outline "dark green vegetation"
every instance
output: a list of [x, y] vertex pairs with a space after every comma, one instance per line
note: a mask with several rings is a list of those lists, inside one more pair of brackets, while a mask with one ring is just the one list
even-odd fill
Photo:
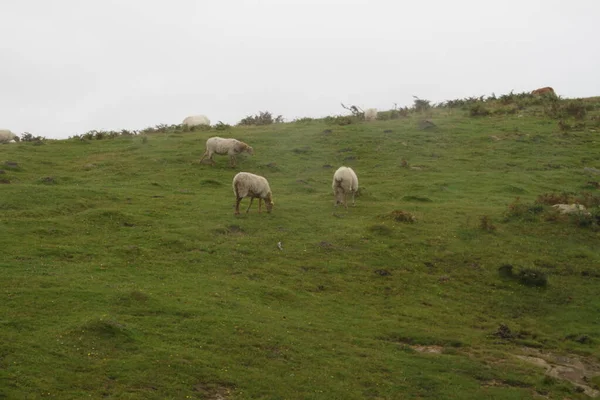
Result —
[[[181, 132], [173, 128], [145, 136], [125, 135], [106, 140], [35, 141], [0, 146], [0, 329], [0, 398], [229, 399], [519, 399], [542, 395], [552, 398], [587, 398], [572, 383], [544, 376], [542, 369], [515, 357], [528, 348], [596, 360], [600, 357], [600, 235], [596, 218], [600, 161], [599, 99], [573, 100], [518, 98], [513, 99], [469, 100], [416, 111], [403, 109], [379, 114], [387, 120], [358, 124], [352, 117], [302, 120], [292, 123]], [[271, 182], [275, 204], [273, 214], [257, 214], [257, 203], [249, 214], [234, 218], [231, 180], [239, 169], [263, 175]], [[238, 156], [238, 169], [229, 169], [227, 157], [216, 156], [216, 167], [194, 163], [203, 154], [206, 137], [217, 135], [241, 139], [254, 147], [255, 156]], [[359, 177], [360, 191], [355, 208], [333, 208], [331, 177], [339, 165], [353, 166]], [[557, 214], [549, 204], [554, 197], [585, 203], [592, 215], [570, 217]]]

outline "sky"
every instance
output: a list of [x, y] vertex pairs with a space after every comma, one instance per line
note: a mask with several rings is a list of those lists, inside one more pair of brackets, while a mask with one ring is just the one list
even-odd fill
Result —
[[189, 115], [204, 114], [213, 122], [238, 123], [243, 117], [267, 110], [290, 121], [296, 118], [346, 114], [340, 103], [383, 110], [412, 105], [414, 96], [436, 102], [464, 97], [527, 91], [550, 85], [564, 98], [600, 96], [600, 23], [600, 0], [505, 0], [492, 2], [477, 0], [429, 0], [405, 2], [398, 0], [144, 0], [0, 0], [0, 128], [50, 138], [63, 138], [93, 130], [141, 129], [159, 124], [178, 124]]

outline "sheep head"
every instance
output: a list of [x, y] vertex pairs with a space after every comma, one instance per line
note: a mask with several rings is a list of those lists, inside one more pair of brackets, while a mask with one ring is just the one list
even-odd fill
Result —
[[267, 195], [267, 196], [265, 199], [265, 203], [267, 210], [268, 214], [269, 213], [271, 212], [274, 205], [274, 201], [273, 201], [271, 192], [270, 191]]

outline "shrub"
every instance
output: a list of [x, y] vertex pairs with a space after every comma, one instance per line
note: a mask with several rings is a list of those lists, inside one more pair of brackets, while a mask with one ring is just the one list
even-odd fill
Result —
[[21, 135], [20, 140], [24, 142], [42, 142], [46, 140], [46, 138], [41, 136], [35, 136], [32, 134], [28, 132], [26, 132]]
[[399, 210], [394, 210], [389, 214], [389, 218], [397, 222], [403, 222], [412, 223], [416, 222], [416, 217], [410, 213], [405, 211]]
[[248, 116], [242, 119], [238, 124], [239, 125], [247, 126], [248, 125], [269, 125], [275, 123], [283, 123], [283, 117], [284, 116], [280, 115], [273, 119], [272, 113], [265, 111], [260, 111], [259, 114], [252, 116]]
[[480, 103], [476, 103], [476, 104], [471, 105], [469, 109], [470, 116], [474, 117], [481, 116], [487, 116], [491, 114], [491, 112], [484, 105]]
[[547, 287], [547, 277], [545, 273], [537, 269], [531, 268], [524, 268], [520, 270], [516, 275], [513, 270], [513, 266], [509, 264], [502, 264], [498, 269], [499, 274], [503, 279], [507, 279], [516, 281], [526, 286], [535, 287]]
[[485, 215], [480, 217], [480, 223], [479, 227], [483, 230], [489, 232], [493, 232], [497, 229], [496, 228], [495, 224], [494, 226], [491, 220], [488, 216]]
[[302, 117], [304, 118], [299, 118], [294, 120], [293, 122], [296, 123], [307, 123], [314, 122], [315, 120], [314, 118], [306, 117]]
[[578, 119], [582, 119], [586, 116], [587, 112], [586, 106], [583, 101], [579, 100], [574, 100], [568, 102], [561, 107], [562, 111], [567, 115]]
[[217, 121], [219, 122], [215, 125], [215, 129], [218, 131], [221, 131], [228, 130], [232, 128], [231, 125], [223, 123], [222, 121]]
[[416, 96], [413, 96], [414, 100], [413, 108], [416, 112], [420, 112], [428, 110], [431, 108], [431, 103], [429, 100], [421, 99]]
[[522, 284], [526, 286], [535, 287], [547, 287], [547, 277], [545, 273], [539, 270], [531, 268], [526, 268], [521, 270], [520, 270], [517, 276], [517, 280]]
[[521, 203], [519, 198], [517, 197], [513, 203], [509, 204], [505, 216], [510, 219], [511, 218], [517, 218], [529, 221], [533, 221], [536, 220], [538, 214], [542, 213], [544, 210], [544, 206], [541, 204], [525, 204]]

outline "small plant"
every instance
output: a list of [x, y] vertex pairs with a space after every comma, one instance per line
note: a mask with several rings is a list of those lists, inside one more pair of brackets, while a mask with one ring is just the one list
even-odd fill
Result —
[[520, 202], [520, 198], [517, 197], [513, 203], [509, 204], [505, 215], [507, 219], [514, 218], [519, 218], [528, 221], [535, 221], [538, 215], [544, 211], [544, 205], [535, 203], [533, 204], [525, 204]]
[[242, 119], [238, 124], [242, 126], [255, 125], [269, 125], [275, 123], [283, 123], [283, 117], [284, 116], [280, 115], [275, 118], [274, 119], [272, 113], [265, 111], [260, 111], [259, 114], [252, 116], [248, 116]]
[[491, 220], [488, 216], [484, 215], [485, 216], [481, 216], [480, 221], [480, 226], [479, 224], [480, 229], [481, 229], [487, 232], [493, 232], [497, 229], [495, 225], [494, 226]]
[[223, 123], [222, 121], [217, 121], [219, 122], [215, 125], [215, 129], [218, 131], [221, 131], [228, 130], [232, 128], [231, 125]]
[[390, 213], [390, 216], [394, 221], [399, 222], [403, 222], [412, 223], [416, 222], [416, 217], [410, 213], [405, 211], [399, 210], [395, 210]]
[[422, 112], [430, 109], [431, 107], [431, 103], [429, 100], [421, 99], [416, 96], [413, 96], [414, 100], [413, 109], [417, 112]]
[[559, 130], [564, 133], [565, 133], [571, 130], [572, 128], [572, 126], [567, 123], [563, 120], [561, 118], [558, 123]]
[[545, 193], [538, 196], [535, 203], [550, 205], [559, 204], [569, 204], [574, 202], [574, 193], [563, 192], [561, 193]]
[[483, 116], [487, 116], [491, 114], [491, 112], [484, 105], [480, 103], [477, 103], [470, 106], [469, 112], [470, 116], [475, 117]]
[[547, 287], [547, 277], [545, 273], [539, 270], [531, 268], [526, 268], [521, 270], [520, 270], [517, 276], [517, 280], [522, 284], [526, 286], [533, 287]]
[[518, 282], [526, 286], [533, 287], [547, 287], [547, 277], [545, 273], [537, 269], [531, 268], [524, 268], [520, 270], [516, 275], [513, 270], [513, 266], [509, 264], [502, 264], [498, 269], [499, 275], [504, 279], [513, 280]]
[[46, 140], [46, 138], [41, 136], [35, 136], [32, 134], [28, 132], [26, 132], [21, 135], [20, 140], [24, 142], [42, 142]]
[[296, 123], [310, 123], [315, 121], [315, 119], [314, 118], [306, 117], [302, 117], [304, 118], [299, 118], [294, 120], [293, 122]]
[[564, 106], [563, 104], [562, 108], [563, 112], [567, 115], [573, 117], [577, 119], [582, 119], [587, 115], [587, 110], [585, 104], [580, 100], [575, 100], [567, 102]]

